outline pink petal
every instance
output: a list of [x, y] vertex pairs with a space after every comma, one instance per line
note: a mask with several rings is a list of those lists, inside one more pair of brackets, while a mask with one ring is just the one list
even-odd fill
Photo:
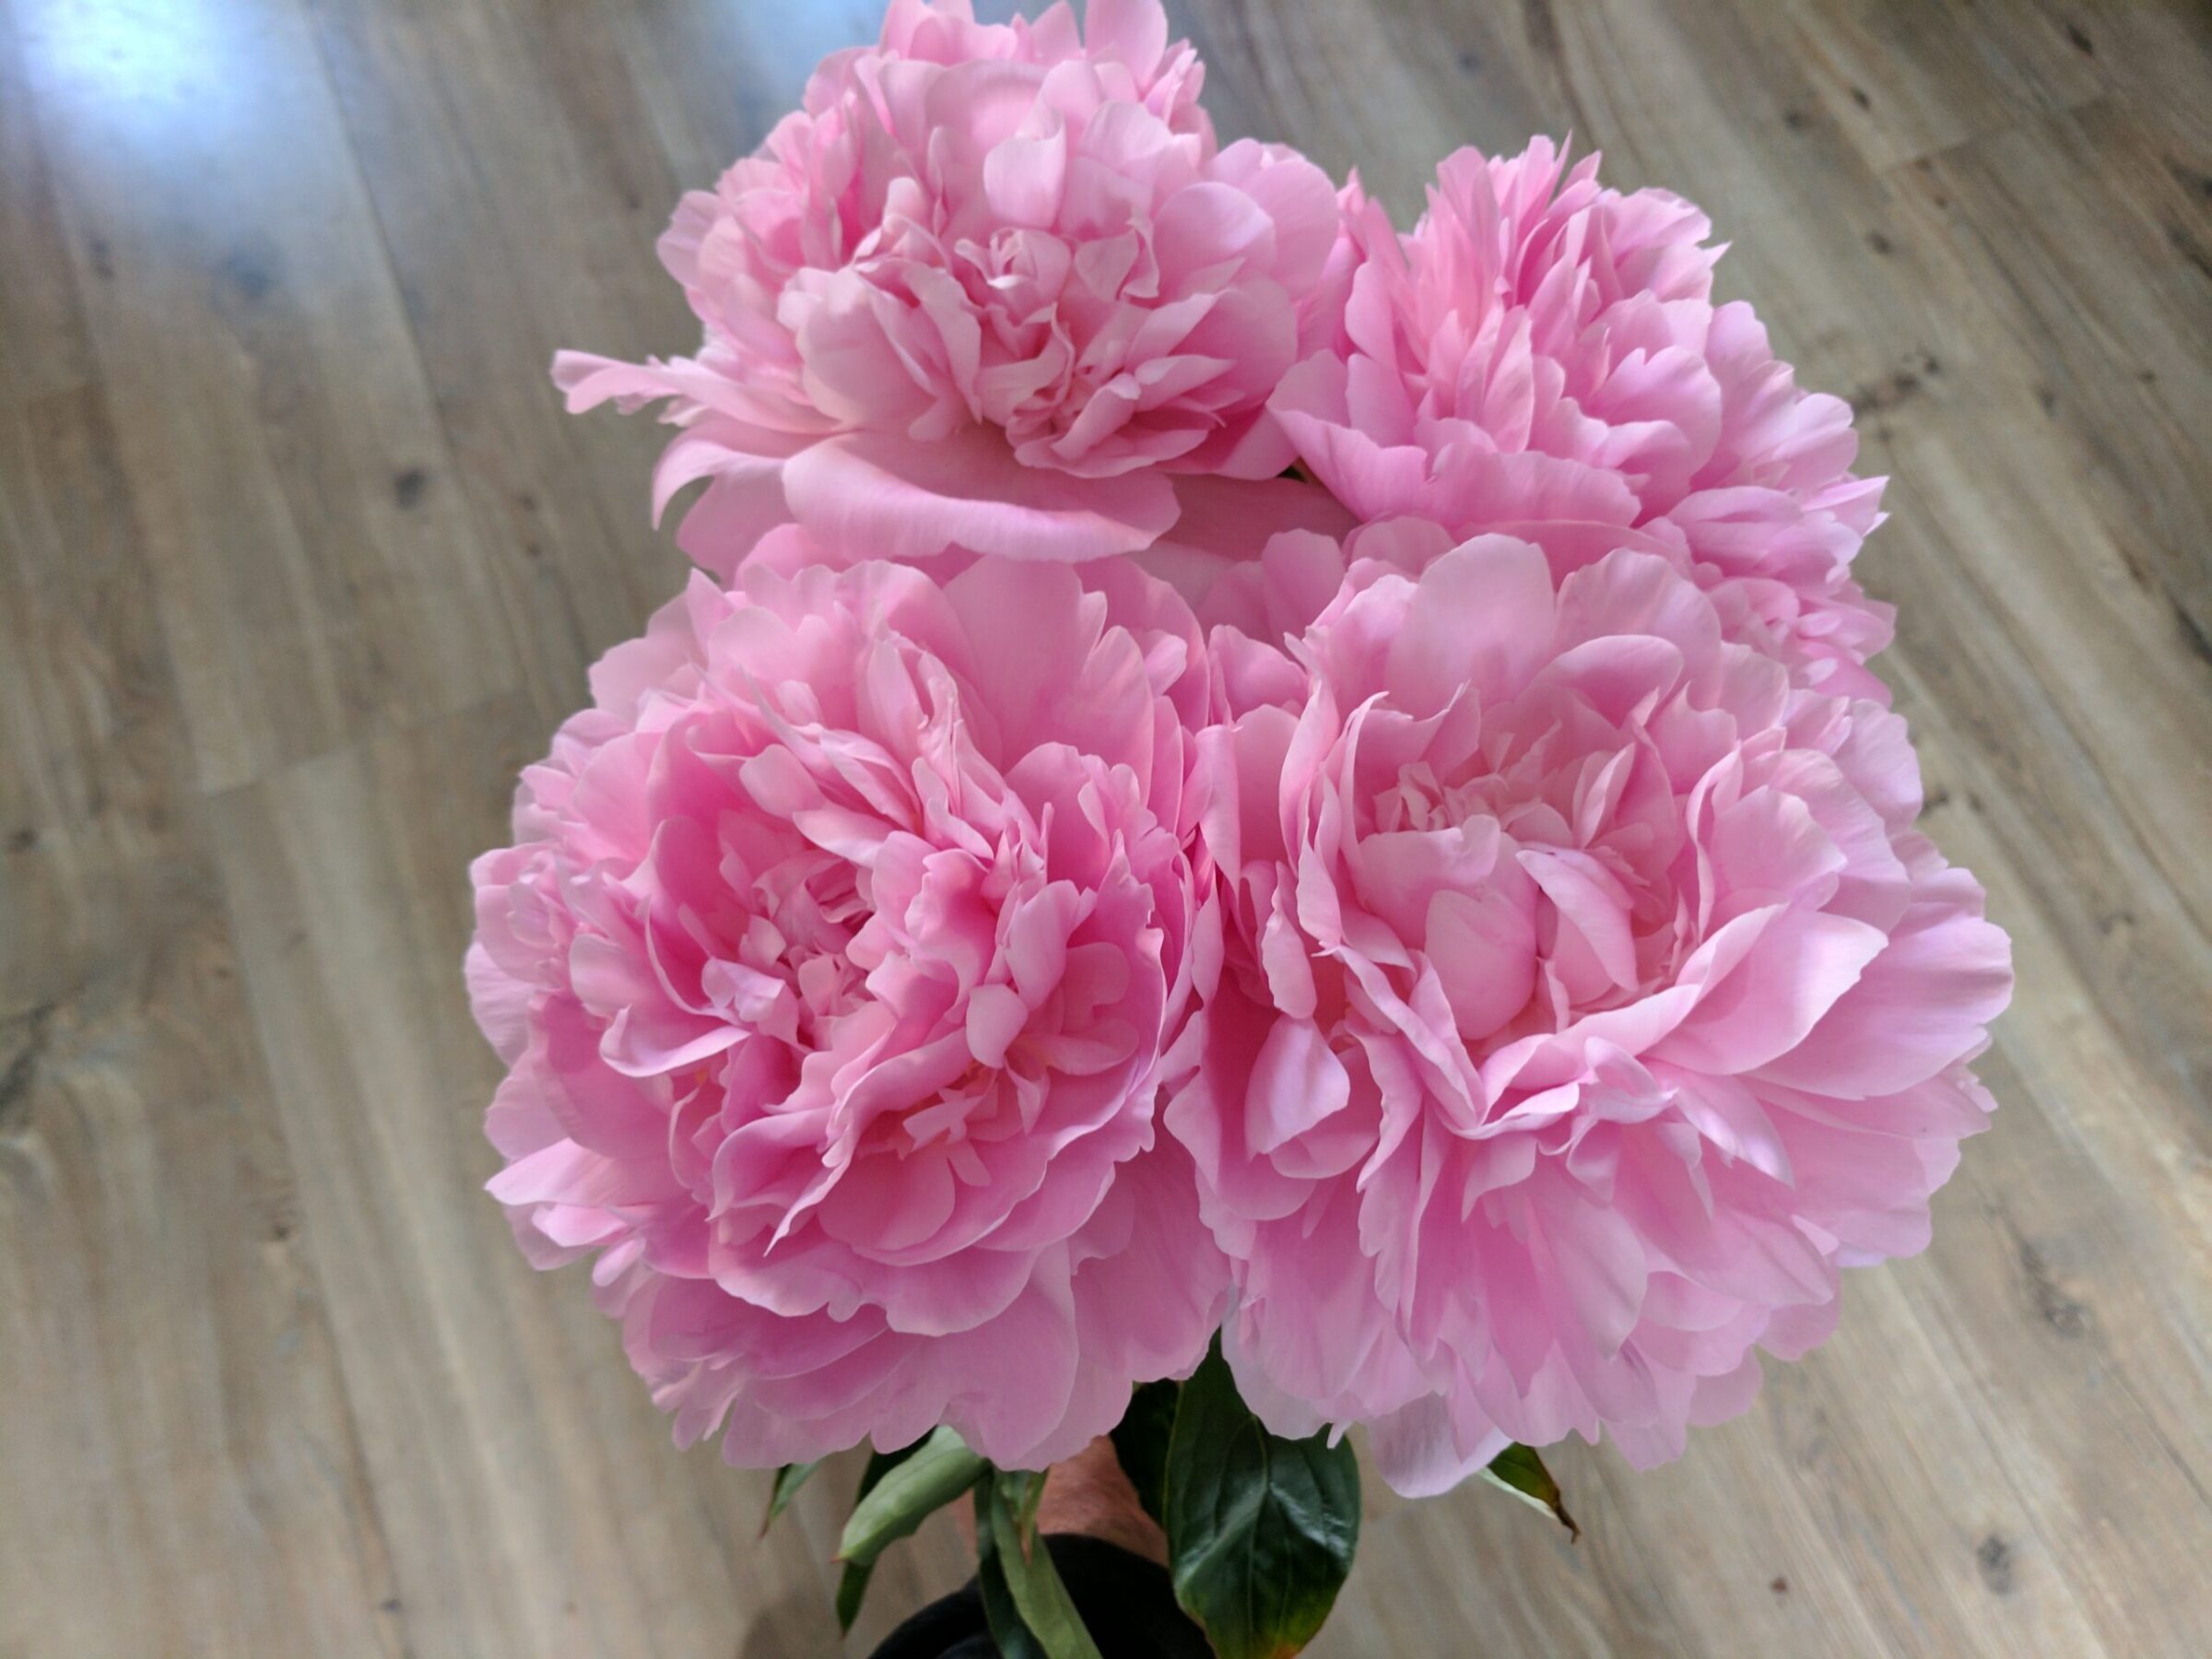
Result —
[[874, 558], [928, 558], [954, 546], [1018, 559], [1077, 560], [1142, 549], [1168, 530], [1178, 513], [1172, 485], [1156, 473], [1082, 479], [1019, 465], [995, 434], [971, 428], [935, 442], [921, 443], [886, 433], [852, 434], [818, 444], [794, 457], [784, 467], [784, 490], [795, 519], [824, 544], [865, 548]]

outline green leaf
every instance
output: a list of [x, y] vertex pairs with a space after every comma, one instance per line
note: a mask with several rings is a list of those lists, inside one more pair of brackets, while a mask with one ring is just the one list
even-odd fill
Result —
[[763, 1536], [788, 1506], [800, 1488], [821, 1465], [818, 1461], [784, 1465], [777, 1470], [766, 1512], [759, 1531]]
[[873, 1563], [846, 1562], [843, 1566], [834, 1601], [834, 1607], [841, 1631], [849, 1634], [864, 1603], [873, 1571]]
[[[849, 1632], [863, 1603], [874, 1563], [847, 1562], [841, 1573], [834, 1605], [841, 1631]], [[872, 1451], [855, 1492], [855, 1504], [865, 1499], [890, 1471], [912, 1457], [925, 1441], [919, 1441], [889, 1453]]]
[[1277, 1659], [1298, 1653], [1322, 1627], [1350, 1569], [1360, 1522], [1357, 1458], [1348, 1441], [1329, 1445], [1326, 1432], [1295, 1441], [1271, 1435], [1242, 1402], [1218, 1346], [1182, 1388], [1171, 1440], [1166, 1477], [1165, 1523], [1178, 1601], [1204, 1629], [1221, 1659]]
[[1137, 1386], [1120, 1423], [1112, 1431], [1112, 1440], [1121, 1467], [1128, 1477], [1147, 1514], [1156, 1522], [1163, 1521], [1168, 1450], [1182, 1385], [1174, 1381], [1159, 1381]]
[[908, 1456], [885, 1474], [877, 1486], [859, 1501], [842, 1531], [838, 1554], [840, 1561], [871, 1565], [888, 1545], [914, 1532], [930, 1513], [964, 1493], [982, 1474], [987, 1466], [949, 1427], [939, 1427]]
[[1581, 1530], [1564, 1507], [1562, 1491], [1534, 1449], [1515, 1441], [1481, 1471], [1483, 1477], [1535, 1507], [1554, 1516], [1578, 1542]]
[[978, 1553], [978, 1585], [988, 1628], [1003, 1659], [1046, 1659], [1043, 1650], [1023, 1622], [1014, 1602], [994, 1535], [991, 1513], [995, 1503], [994, 1476], [988, 1471], [973, 1490]]
[[[1021, 1622], [1047, 1659], [1102, 1659], [1056, 1570], [1049, 1548], [1034, 1531], [1034, 1518], [1046, 1477], [1041, 1473], [996, 1471], [987, 1488], [985, 1508], [997, 1566]], [[982, 1517], [979, 1515], [979, 1541]]]

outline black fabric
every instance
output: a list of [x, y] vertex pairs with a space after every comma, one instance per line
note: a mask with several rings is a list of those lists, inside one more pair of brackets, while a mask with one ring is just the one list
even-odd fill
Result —
[[[1104, 1659], [1209, 1659], [1210, 1650], [1200, 1632], [1175, 1604], [1170, 1577], [1162, 1567], [1109, 1543], [1086, 1536], [1055, 1534], [1048, 1538], [1054, 1565]], [[964, 1589], [926, 1607], [900, 1625], [876, 1652], [872, 1659], [998, 1659], [999, 1650], [989, 1634], [979, 1590], [972, 1580]]]

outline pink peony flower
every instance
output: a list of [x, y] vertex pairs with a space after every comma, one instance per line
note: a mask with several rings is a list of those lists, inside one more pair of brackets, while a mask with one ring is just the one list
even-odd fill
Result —
[[572, 409], [665, 401], [678, 427], [655, 477], [655, 513], [687, 483], [712, 480], [678, 538], [700, 564], [725, 574], [768, 527], [793, 519], [818, 539], [904, 559], [958, 546], [1018, 558], [1076, 559], [1143, 548], [1169, 529], [1178, 512], [1170, 473], [1215, 472], [1258, 479], [1283, 470], [1292, 452], [1265, 406], [1281, 374], [1323, 338], [1335, 307], [1325, 297], [1341, 231], [1335, 191], [1322, 171], [1287, 147], [1241, 142], [1221, 148], [1195, 100], [1202, 71], [1187, 42], [1170, 46], [1159, 0], [1093, 0], [1082, 34], [1065, 5], [1030, 23], [977, 26], [965, 0], [900, 0], [877, 47], [833, 54], [812, 77], [804, 104], [710, 192], [686, 196], [660, 248], [706, 330], [697, 357], [636, 366], [564, 352], [554, 368]]
[[1424, 218], [1409, 236], [1394, 234], [1381, 208], [1347, 191], [1347, 224], [1359, 251], [1338, 339], [1307, 358], [1283, 380], [1271, 405], [1316, 477], [1361, 518], [1417, 514], [1462, 535], [1490, 529], [1538, 541], [1560, 574], [1625, 545], [1665, 554], [1709, 589], [1733, 636], [1756, 641], [1831, 691], [1887, 700], [1863, 664], [1890, 638], [1889, 608], [1866, 599], [1849, 573], [1863, 538], [1877, 523], [1882, 482], [1851, 475], [1856, 446], [1848, 406], [1833, 396], [1800, 393], [1748, 305], [1712, 303], [1711, 224], [1694, 206], [1665, 192], [1600, 189], [1594, 155], [1570, 169], [1549, 141], [1539, 137], [1519, 157], [1494, 160], [1465, 148], [1441, 164]]
[[1278, 535], [1246, 601], [1295, 618], [1309, 594], [1343, 580], [1314, 621], [1279, 648], [1223, 626], [1209, 643], [1223, 723], [1203, 739], [1204, 842], [1218, 868], [1229, 941], [1166, 1120], [1194, 1157], [1206, 1219], [1234, 1263], [1240, 1295], [1225, 1340], [1246, 1395], [1280, 1433], [1365, 1419], [1384, 1477], [1408, 1494], [1441, 1490], [1514, 1441], [1607, 1434], [1640, 1465], [1679, 1454], [1687, 1429], [1744, 1410], [1759, 1381], [1755, 1348], [1795, 1358], [1831, 1327], [1839, 1269], [1918, 1250], [1927, 1240], [1929, 1198], [1992, 1105], [1966, 1067], [2010, 993], [2008, 943], [1983, 916], [1982, 889], [1914, 830], [1921, 784], [1901, 719], [1877, 702], [1806, 688], [1756, 648], [1727, 639], [1715, 601], [1665, 558], [1619, 549], [1558, 579], [1540, 548], [1488, 535], [1439, 555], [1405, 526], [1368, 533], [1349, 571], [1323, 537]]
[[1153, 1127], [1158, 1058], [1185, 1016], [1195, 948], [1188, 728], [1205, 706], [1197, 630], [1173, 593], [1119, 561], [1088, 570], [975, 559], [946, 580], [904, 565], [744, 571], [729, 593], [702, 578], [593, 671], [594, 705], [564, 724], [547, 759], [523, 774], [511, 845], [475, 865], [478, 928], [467, 967], [477, 1018], [511, 1069], [487, 1120], [507, 1166], [490, 1183], [534, 1261], [547, 1266], [594, 1252], [603, 1304], [624, 1320], [629, 1355], [688, 1442], [726, 1422], [725, 1455], [752, 1465], [813, 1458], [868, 1438], [888, 1449], [947, 1422], [997, 1464], [1030, 1467], [1070, 1454], [1119, 1419], [1133, 1382], [1187, 1372], [1216, 1328], [1228, 1273], [1198, 1219], [1187, 1154]]

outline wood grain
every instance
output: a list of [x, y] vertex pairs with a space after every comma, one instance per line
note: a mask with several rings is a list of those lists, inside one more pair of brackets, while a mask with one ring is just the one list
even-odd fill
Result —
[[[684, 346], [687, 313], [651, 251], [675, 194], [759, 139], [819, 54], [872, 31], [875, 0], [0, 0], [0, 1656], [172, 1653], [815, 1655], [837, 1650], [828, 1564], [850, 1469], [815, 1483], [774, 1535], [756, 1540], [764, 1481], [673, 1448], [577, 1277], [531, 1275], [477, 1187], [494, 1165], [476, 1122], [498, 1069], [471, 1030], [459, 985], [467, 857], [499, 837], [512, 774], [583, 694], [583, 668], [677, 584], [683, 560], [643, 524], [651, 427], [562, 416], [544, 368], [559, 345], [632, 355]], [[1621, 184], [1664, 183], [1700, 201], [1733, 244], [1722, 287], [1757, 302], [1806, 382], [1851, 396], [1893, 513], [1861, 568], [1902, 619], [1885, 669], [1924, 748], [1934, 835], [1983, 876], [2018, 945], [2020, 991], [1985, 1068], [2005, 1109], [1941, 1197], [1927, 1254], [1851, 1280], [1840, 1335], [1673, 1467], [1644, 1476], [1578, 1445], [1555, 1459], [1588, 1534], [1579, 1547], [1485, 1490], [1415, 1506], [1376, 1498], [1359, 1569], [1315, 1653], [2196, 1654], [2212, 1622], [2212, 13], [2185, 0], [1191, 0], [1176, 17], [1209, 58], [1208, 101], [1225, 129], [1293, 140], [1406, 212], [1442, 151], [1572, 130]], [[943, 1520], [887, 1559], [852, 1653], [967, 1569]]]

